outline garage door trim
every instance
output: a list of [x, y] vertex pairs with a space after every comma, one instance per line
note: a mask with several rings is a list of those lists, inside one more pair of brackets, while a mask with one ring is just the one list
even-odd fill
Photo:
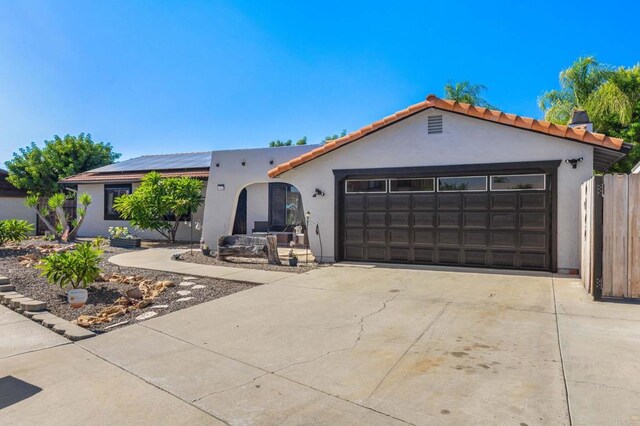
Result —
[[427, 176], [445, 177], [450, 176], [471, 176], [481, 174], [519, 174], [542, 173], [549, 175], [549, 180], [551, 195], [551, 270], [557, 273], [557, 169], [563, 160], [554, 160], [550, 161], [473, 164], [442, 166], [391, 168], [343, 169], [333, 169], [335, 180], [334, 220], [335, 224], [334, 237], [335, 261], [343, 261], [343, 239], [340, 232], [343, 228], [343, 217], [342, 212], [344, 208], [345, 180], [350, 179], [400, 178], [417, 178]]

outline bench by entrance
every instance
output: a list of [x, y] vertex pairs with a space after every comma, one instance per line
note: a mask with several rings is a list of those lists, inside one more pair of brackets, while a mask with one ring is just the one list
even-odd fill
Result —
[[233, 235], [229, 236], [220, 236], [218, 239], [218, 258], [223, 261], [227, 257], [266, 257], [269, 264], [281, 265], [277, 248], [278, 246], [277, 237], [273, 235], [260, 236], [240, 235]]

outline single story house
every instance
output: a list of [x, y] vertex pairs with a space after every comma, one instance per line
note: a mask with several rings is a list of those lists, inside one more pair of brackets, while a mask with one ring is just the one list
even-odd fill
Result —
[[[79, 193], [88, 193], [92, 198], [92, 203], [88, 208], [84, 222], [79, 232], [80, 237], [108, 236], [108, 227], [123, 226], [128, 226], [131, 232], [144, 239], [164, 239], [157, 231], [139, 231], [132, 228], [129, 222], [121, 219], [119, 214], [113, 208], [113, 202], [119, 195], [132, 193], [140, 184], [143, 176], [152, 171], [156, 171], [165, 177], [175, 177], [186, 176], [204, 180], [203, 194], [206, 190], [211, 158], [211, 152], [199, 152], [162, 155], [147, 155], [127, 160], [98, 168], [69, 177], [60, 181], [65, 187], [75, 190]], [[201, 234], [201, 228], [204, 206], [192, 215], [193, 230], [188, 226], [180, 225], [176, 239], [187, 242], [191, 237], [191, 230], [195, 241], [199, 241]]]
[[27, 195], [26, 192], [15, 187], [7, 181], [8, 171], [0, 168], [0, 220], [17, 219], [25, 220], [30, 223], [35, 225], [36, 221], [36, 213], [31, 209], [25, 206], [24, 203]]
[[267, 212], [262, 211], [273, 231], [287, 232], [301, 220], [309, 223], [309, 243], [314, 256], [322, 262], [342, 261], [407, 263], [555, 271], [577, 271], [579, 264], [579, 240], [580, 185], [591, 177], [594, 170], [603, 171], [623, 157], [630, 147], [621, 140], [588, 131], [584, 123], [578, 123], [574, 128], [443, 99], [431, 95], [425, 100], [338, 139], [286, 158], [293, 150], [269, 151], [270, 170], [265, 170], [265, 161], [255, 161], [248, 155], [230, 152], [212, 160], [203, 225], [203, 239], [214, 248], [217, 236], [235, 233], [249, 233], [265, 230], [247, 201], [253, 185], [268, 185], [272, 200]]

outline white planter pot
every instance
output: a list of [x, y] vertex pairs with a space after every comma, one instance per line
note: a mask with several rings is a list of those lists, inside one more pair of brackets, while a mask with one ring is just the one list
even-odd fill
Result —
[[68, 303], [74, 308], [80, 308], [85, 305], [88, 297], [88, 293], [86, 289], [72, 289], [67, 292]]

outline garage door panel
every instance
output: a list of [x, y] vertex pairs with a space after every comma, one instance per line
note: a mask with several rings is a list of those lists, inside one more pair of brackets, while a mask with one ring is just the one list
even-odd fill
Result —
[[386, 244], [386, 233], [387, 233], [386, 229], [366, 229], [366, 242], [376, 244]]
[[434, 223], [435, 213], [413, 213], [414, 223], [413, 221], [413, 226], [417, 228], [417, 227], [424, 228], [432, 228], [436, 225]]
[[447, 194], [439, 193], [437, 199], [437, 209], [441, 211], [444, 210], [454, 210], [459, 211], [462, 207], [462, 201], [461, 194], [455, 193], [457, 194]]
[[546, 229], [547, 225], [547, 215], [544, 213], [520, 213], [520, 229], [533, 230], [542, 230]]
[[519, 266], [523, 268], [532, 269], [539, 269], [543, 270], [547, 269], [548, 259], [548, 255], [544, 253], [532, 253], [523, 252], [521, 255], [521, 262]]
[[435, 210], [436, 207], [435, 194], [413, 194], [412, 197], [412, 209], [415, 211], [431, 210]]
[[385, 247], [378, 247], [368, 246], [367, 249], [367, 260], [378, 261], [385, 261], [386, 259], [386, 254], [387, 248]]
[[381, 213], [367, 213], [366, 216], [366, 223], [367, 227], [386, 227], [386, 223], [387, 213], [379, 212]]
[[466, 211], [463, 215], [463, 227], [466, 229], [470, 228], [483, 229], [488, 229], [488, 219], [489, 215], [486, 213], [466, 213]]
[[464, 231], [463, 236], [463, 240], [464, 246], [469, 246], [486, 247], [489, 242], [488, 233], [485, 231]]
[[519, 196], [520, 204], [520, 209], [527, 210], [545, 210], [547, 207], [547, 198], [545, 193], [535, 193], [537, 194], [529, 193], [524, 193]]
[[479, 266], [483, 266], [487, 265], [487, 252], [483, 251], [465, 250], [464, 253], [464, 263], [467, 265]]
[[416, 248], [414, 250], [414, 261], [420, 263], [434, 263], [434, 250], [432, 249]]
[[438, 252], [438, 263], [449, 264], [461, 264], [460, 254], [460, 250], [454, 250], [440, 249]]
[[365, 217], [364, 213], [360, 212], [346, 212], [345, 215], [345, 225], [348, 227], [364, 227], [365, 224], [365, 220], [364, 222]]
[[390, 213], [389, 216], [390, 222], [390, 226], [395, 227], [410, 227], [410, 216], [411, 216], [409, 212], [403, 212], [401, 213]]
[[434, 237], [435, 231], [431, 230], [414, 229], [413, 234], [413, 241], [415, 245], [428, 245], [433, 246], [434, 242]]
[[386, 194], [384, 195], [368, 195], [366, 198], [366, 209], [370, 211], [387, 211], [387, 198]]
[[517, 239], [515, 233], [511, 232], [497, 232], [495, 231], [491, 233], [491, 244], [492, 248], [511, 249], [516, 249]]
[[364, 253], [364, 246], [358, 246], [346, 245], [345, 248], [345, 254], [347, 259], [354, 260], [365, 260]]
[[517, 226], [517, 215], [514, 213], [491, 213], [491, 229], [511, 229], [515, 230]]
[[399, 195], [395, 194], [389, 196], [389, 211], [406, 211], [410, 210], [411, 206], [411, 195]]
[[438, 232], [438, 238], [437, 242], [439, 246], [460, 246], [461, 240], [460, 231], [452, 231], [442, 230]]
[[345, 232], [345, 242], [348, 243], [364, 243], [364, 230], [362, 229], [346, 229]]
[[438, 213], [438, 221], [437, 226], [440, 228], [460, 228], [460, 222], [461, 214], [457, 212], [447, 212], [445, 213]]
[[466, 210], [488, 210], [489, 206], [488, 194], [484, 193], [478, 194], [472, 193], [474, 194], [463, 194], [463, 208]]
[[410, 260], [410, 250], [409, 248], [399, 247], [390, 247], [389, 252], [391, 261], [404, 262], [409, 262]]
[[349, 195], [345, 197], [344, 205], [346, 211], [352, 210], [363, 211], [365, 208], [365, 195]]
[[406, 230], [392, 229], [388, 231], [389, 235], [389, 242], [392, 243], [401, 243], [406, 244], [408, 245], [410, 241], [409, 238], [410, 233], [408, 229]]
[[547, 236], [543, 233], [533, 233], [522, 232], [520, 235], [520, 247], [524, 249], [535, 249], [544, 250], [546, 247], [546, 242]]
[[516, 268], [517, 265], [515, 252], [497, 252], [495, 251], [491, 253], [492, 261], [492, 265], [503, 267]]
[[518, 198], [517, 194], [513, 194], [511, 193], [507, 194], [503, 193], [493, 193], [490, 195], [491, 199], [491, 210], [516, 210], [518, 206]]

